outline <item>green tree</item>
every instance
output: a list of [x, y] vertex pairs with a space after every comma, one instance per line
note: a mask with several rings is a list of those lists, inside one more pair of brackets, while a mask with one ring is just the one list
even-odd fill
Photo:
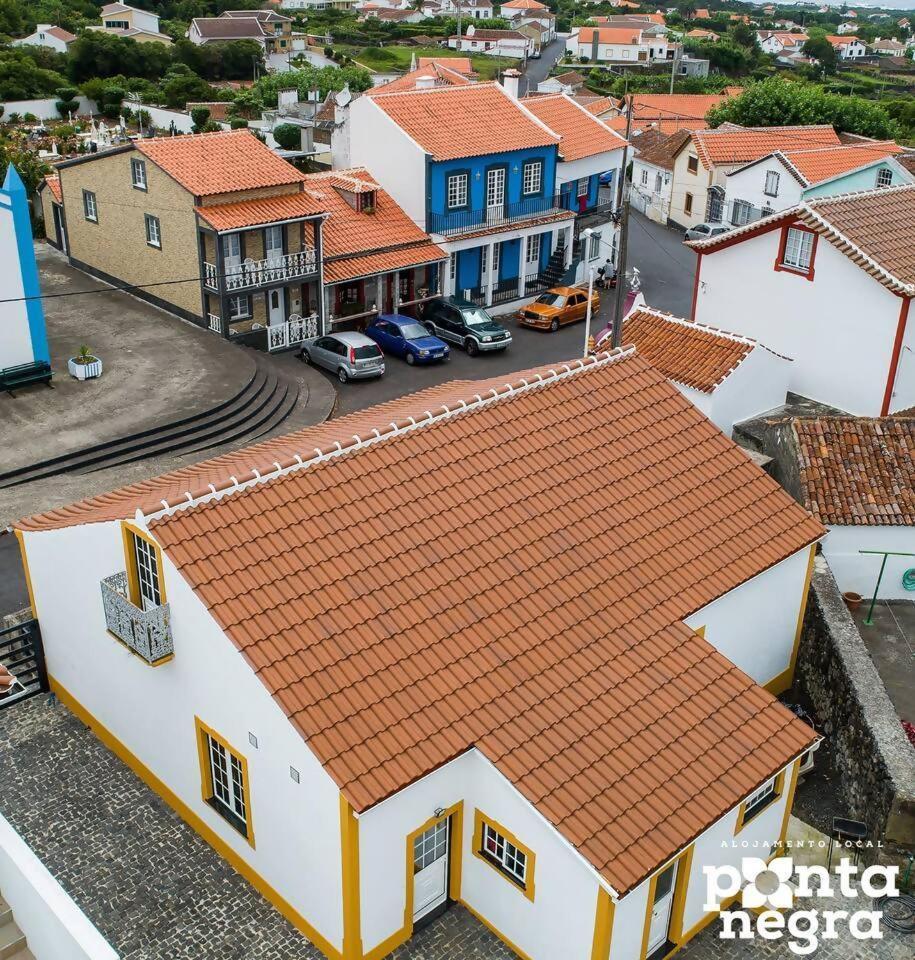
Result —
[[25, 185], [29, 196], [34, 193], [42, 179], [51, 172], [51, 168], [32, 151], [14, 142], [0, 143], [0, 183], [5, 178], [8, 165], [12, 163], [18, 171]]
[[267, 106], [276, 106], [279, 91], [295, 87], [298, 91], [299, 97], [304, 99], [311, 90], [317, 90], [322, 99], [332, 90], [341, 90], [345, 84], [354, 92], [363, 92], [372, 86], [371, 76], [367, 70], [359, 67], [328, 67], [318, 68], [310, 65], [298, 70], [266, 75], [256, 82], [255, 88]]
[[802, 48], [803, 55], [819, 60], [820, 69], [824, 75], [832, 75], [836, 73], [838, 59], [834, 46], [826, 39], [825, 35], [810, 36]]
[[264, 65], [263, 48], [256, 40], [239, 40], [229, 43], [221, 44], [217, 47], [221, 55], [219, 66], [219, 76], [214, 78], [231, 80], [252, 79], [255, 71], [263, 73]]
[[838, 130], [883, 139], [893, 139], [897, 133], [895, 123], [881, 104], [856, 97], [841, 96], [827, 93], [818, 85], [773, 77], [750, 85], [740, 96], [728, 99], [710, 110], [705, 118], [713, 128], [724, 122], [730, 122], [746, 126], [764, 126], [830, 124]]
[[66, 84], [66, 78], [57, 72], [39, 67], [34, 60], [27, 56], [18, 56], [12, 51], [0, 50], [0, 100], [23, 100], [53, 95], [58, 88]]
[[275, 127], [272, 133], [274, 139], [281, 148], [287, 150], [297, 150], [301, 149], [301, 130], [297, 125], [285, 123]]
[[166, 75], [160, 87], [162, 100], [166, 106], [174, 108], [183, 108], [188, 101], [205, 101], [213, 99], [213, 91], [209, 84], [204, 80], [196, 75], [183, 64], [174, 64]]
[[191, 110], [191, 118], [193, 122], [195, 132], [203, 132], [203, 130], [210, 120], [211, 112], [209, 108], [203, 107], [196, 107]]
[[79, 106], [77, 99], [78, 92], [75, 87], [68, 86], [59, 88], [56, 92], [59, 99], [56, 102], [56, 107], [61, 116], [65, 118], [71, 113], [75, 115]]
[[256, 90], [250, 89], [240, 91], [236, 96], [229, 110], [230, 116], [247, 119], [254, 119], [259, 118], [264, 108], [264, 104], [263, 100]]

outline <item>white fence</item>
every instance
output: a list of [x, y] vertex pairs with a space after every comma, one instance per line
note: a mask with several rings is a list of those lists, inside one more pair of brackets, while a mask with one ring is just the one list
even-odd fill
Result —
[[307, 339], [317, 336], [318, 332], [318, 319], [316, 314], [306, 317], [292, 314], [286, 322], [267, 326], [268, 348], [271, 352], [290, 348]]
[[[142, 109], [149, 113], [151, 122], [160, 133], [167, 133], [173, 122], [178, 133], [192, 133], [193, 121], [189, 113], [181, 111], [144, 104], [136, 100], [128, 99], [123, 101], [122, 105], [128, 107], [135, 112]], [[219, 126], [223, 129], [230, 129], [230, 124], [221, 122]]]
[[51, 875], [5, 818], [0, 815], [0, 890], [12, 909], [15, 922], [27, 939], [29, 949], [37, 960], [119, 960], [119, 956]]
[[[3, 118], [8, 120], [9, 116], [14, 113], [23, 116], [27, 113], [32, 114], [41, 120], [49, 120], [62, 119], [56, 105], [58, 97], [17, 101], [6, 101], [1, 104], [4, 111]], [[96, 114], [98, 110], [96, 103], [81, 95], [76, 98], [79, 105], [76, 113], [83, 115]]]

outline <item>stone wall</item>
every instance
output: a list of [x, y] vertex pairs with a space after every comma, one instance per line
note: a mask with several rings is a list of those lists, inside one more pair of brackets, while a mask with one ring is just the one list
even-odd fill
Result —
[[915, 850], [915, 750], [906, 738], [897, 714], [824, 558], [817, 556], [802, 633], [792, 694], [810, 699], [820, 722], [821, 732], [829, 738], [849, 816], [867, 823], [871, 837], [883, 840], [888, 855]]

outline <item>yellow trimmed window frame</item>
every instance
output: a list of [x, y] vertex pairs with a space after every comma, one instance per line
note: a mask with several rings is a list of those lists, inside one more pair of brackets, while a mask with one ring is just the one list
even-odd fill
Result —
[[744, 827], [756, 819], [762, 812], [770, 807], [779, 800], [784, 791], [785, 779], [785, 770], [770, 778], [741, 803], [738, 814], [735, 830], [735, 835], [739, 834]]
[[245, 838], [251, 847], [255, 847], [254, 831], [251, 808], [249, 771], [246, 758], [231, 746], [227, 740], [195, 716], [195, 728], [201, 777], [202, 799], [239, 833]]
[[167, 602], [163, 573], [164, 567], [160, 545], [147, 532], [132, 524], [123, 522], [122, 531], [129, 596], [130, 601], [134, 606], [144, 609], [150, 606], [159, 606]]
[[496, 821], [482, 813], [478, 808], [474, 811], [473, 854], [510, 882], [532, 903], [535, 897], [535, 853], [509, 831]]

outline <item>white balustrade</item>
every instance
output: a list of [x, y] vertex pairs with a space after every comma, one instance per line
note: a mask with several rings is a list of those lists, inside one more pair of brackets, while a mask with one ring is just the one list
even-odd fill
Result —
[[[249, 258], [240, 263], [225, 264], [225, 290], [232, 291], [252, 287], [285, 282], [317, 271], [317, 259], [316, 250], [309, 248], [276, 257], [256, 261]], [[218, 289], [218, 270], [216, 266], [208, 262], [204, 264], [206, 285], [213, 289]]]
[[267, 345], [269, 351], [277, 351], [291, 347], [318, 334], [318, 318], [316, 313], [306, 317], [293, 313], [287, 321], [267, 326]]

